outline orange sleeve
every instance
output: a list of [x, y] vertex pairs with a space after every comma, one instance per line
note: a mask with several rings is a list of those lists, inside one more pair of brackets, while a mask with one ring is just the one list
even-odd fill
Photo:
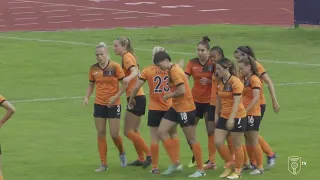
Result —
[[0, 105], [1, 107], [2, 103], [6, 101], [6, 99], [2, 96], [0, 94]]
[[258, 62], [257, 63], [257, 68], [258, 72], [260, 75], [260, 77], [266, 73], [266, 71], [264, 67]]
[[189, 75], [190, 76], [191, 76], [192, 68], [192, 67], [190, 60], [185, 68], [185, 74]]
[[91, 82], [95, 82], [95, 78], [94, 78], [92, 69], [90, 67], [89, 76], [89, 81]]
[[172, 70], [170, 74], [171, 77], [169, 78], [171, 78], [173, 82], [176, 87], [184, 84], [183, 76], [182, 78], [180, 73], [179, 75], [179, 72], [174, 70]]
[[123, 70], [119, 64], [116, 64], [116, 75], [118, 79], [118, 80], [122, 80], [125, 76], [125, 74]]
[[240, 96], [242, 94], [244, 87], [243, 83], [239, 80], [235, 80], [232, 84], [232, 90], [233, 96]]
[[139, 79], [145, 81], [147, 80], [147, 68], [144, 68], [141, 72], [139, 76]]
[[255, 76], [250, 80], [250, 82], [252, 89], [261, 89], [262, 85], [262, 84], [259, 78]]
[[135, 59], [131, 57], [126, 56], [123, 60], [123, 64], [124, 68], [128, 71], [130, 71], [131, 66], [132, 67], [135, 67], [136, 66], [135, 61]]

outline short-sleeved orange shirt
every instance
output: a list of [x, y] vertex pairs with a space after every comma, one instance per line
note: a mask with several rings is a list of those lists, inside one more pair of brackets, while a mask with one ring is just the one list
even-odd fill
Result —
[[167, 111], [170, 107], [172, 103], [172, 99], [170, 99], [165, 102], [164, 103], [163, 96], [166, 94], [171, 92], [169, 86], [169, 80], [168, 71], [161, 70], [160, 68], [154, 65], [152, 65], [143, 69], [140, 75], [139, 74], [139, 79], [144, 80], [142, 81], [147, 81], [149, 88], [149, 110]]
[[185, 89], [185, 93], [182, 95], [181, 96], [172, 98], [172, 107], [175, 111], [180, 112], [189, 112], [195, 110], [195, 106], [191, 91], [189, 85], [188, 80], [183, 71], [178, 65], [174, 64], [169, 70], [169, 86], [172, 92], [174, 92], [178, 86], [183, 85], [184, 85]]
[[[217, 84], [217, 93], [221, 100], [221, 114], [220, 116], [228, 120], [231, 114], [234, 101], [234, 99], [233, 101], [234, 96], [242, 96], [242, 91], [243, 93], [244, 86], [240, 79], [237, 77], [232, 75], [228, 80], [226, 83], [223, 83], [221, 79]], [[241, 101], [238, 107], [237, 112], [235, 118], [242, 118], [246, 116], [246, 112], [241, 98]]]
[[[260, 76], [259, 78], [261, 79], [262, 78], [262, 74], [263, 76], [266, 72], [266, 71], [262, 65], [262, 64], [257, 61], [255, 61], [256, 63], [257, 69]], [[266, 104], [266, 101], [263, 89], [263, 85], [260, 91], [260, 102], [261, 106], [262, 104]], [[261, 82], [263, 82], [262, 79]]]
[[[242, 78], [242, 82], [244, 83], [244, 88], [242, 96], [243, 100], [244, 101], [242, 101], [245, 108], [250, 104], [253, 99], [253, 90], [256, 89], [261, 89], [262, 85], [261, 81], [258, 76], [254, 75], [253, 75], [248, 78], [249, 79]], [[247, 111], [247, 115], [254, 116], [261, 116], [261, 110], [259, 100], [251, 110]]]
[[[129, 52], [128, 52], [124, 54], [122, 58], [122, 68], [125, 74], [125, 76], [129, 76], [131, 73], [130, 68], [133, 67], [137, 67], [138, 69], [138, 64], [134, 55]], [[131, 91], [134, 87], [138, 79], [139, 78], [133, 78], [129, 83], [129, 84], [126, 90], [126, 95], [128, 98], [131, 94]], [[142, 87], [141, 87], [138, 92], [136, 96], [145, 95]]]
[[[121, 67], [118, 63], [111, 61], [109, 61], [108, 65], [103, 69], [100, 67], [98, 63], [95, 64], [90, 67], [89, 77], [89, 81], [91, 82], [95, 82], [96, 90], [95, 104], [99, 104], [104, 106], [108, 105], [109, 101], [110, 98], [118, 93], [119, 89], [119, 81], [123, 79], [125, 75]], [[115, 103], [115, 105], [120, 105], [120, 97]]]
[[5, 96], [4, 98], [1, 94], [0, 96], [0, 105], [1, 107], [2, 103], [6, 101]]
[[202, 78], [206, 78], [211, 80], [214, 70], [214, 66], [213, 62], [209, 59], [203, 66], [200, 62], [198, 58], [193, 58], [195, 59], [190, 60], [187, 65], [185, 69], [185, 73], [188, 75], [193, 77], [194, 81], [194, 85], [192, 89], [192, 95], [195, 102], [200, 103], [210, 103], [212, 86], [211, 84], [203, 85], [200, 84], [200, 79]]

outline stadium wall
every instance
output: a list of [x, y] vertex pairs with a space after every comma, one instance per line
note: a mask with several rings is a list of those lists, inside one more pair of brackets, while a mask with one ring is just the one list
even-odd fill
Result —
[[319, 25], [320, 25], [320, 0], [294, 0], [294, 20], [295, 26], [299, 26], [299, 24]]

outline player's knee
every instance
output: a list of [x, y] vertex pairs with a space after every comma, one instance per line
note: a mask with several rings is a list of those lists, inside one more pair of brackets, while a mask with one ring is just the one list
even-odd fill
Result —
[[106, 131], [102, 130], [99, 130], [97, 134], [99, 138], [105, 137], [106, 135]]
[[166, 139], [168, 136], [168, 132], [167, 132], [163, 130], [159, 129], [158, 133], [157, 133], [159, 138], [162, 140]]
[[117, 132], [110, 132], [110, 135], [112, 139], [117, 139], [119, 135], [119, 133]]

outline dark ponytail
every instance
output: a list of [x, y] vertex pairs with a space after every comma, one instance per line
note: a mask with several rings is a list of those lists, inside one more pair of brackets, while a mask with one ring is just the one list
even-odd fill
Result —
[[225, 58], [224, 52], [222, 48], [219, 46], [214, 46], [209, 50], [211, 51], [209, 52], [216, 51], [223, 57], [221, 58]]
[[239, 46], [235, 51], [234, 53], [241, 52], [239, 53], [243, 53], [243, 55], [241, 56], [248, 55], [246, 56], [251, 56], [255, 61], [256, 59], [255, 54], [253, 50], [250, 46]]
[[209, 45], [210, 39], [208, 36], [204, 36], [203, 38], [202, 36], [202, 41], [201, 41], [197, 44], [200, 45], [200, 44], [206, 47], [207, 50], [211, 49], [210, 48], [210, 43]]

